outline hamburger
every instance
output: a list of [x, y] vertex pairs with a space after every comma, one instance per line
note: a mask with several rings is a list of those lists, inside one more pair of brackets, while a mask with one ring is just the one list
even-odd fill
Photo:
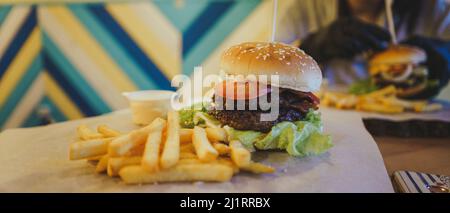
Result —
[[[227, 141], [238, 140], [249, 150], [280, 150], [285, 151], [292, 156], [301, 157], [322, 154], [332, 147], [331, 137], [323, 133], [323, 127], [320, 115], [317, 111], [320, 100], [312, 92], [320, 88], [322, 77], [321, 70], [314, 59], [298, 48], [281, 43], [259, 42], [248, 42], [233, 46], [226, 50], [221, 57], [221, 69], [226, 75], [225, 80], [215, 85], [211, 103], [202, 103], [204, 107], [192, 107], [180, 111], [180, 118], [181, 126], [185, 128], [193, 128], [193, 126], [200, 126], [226, 129]], [[262, 119], [262, 115], [273, 109], [264, 109], [260, 107], [260, 100], [278, 104], [278, 113], [274, 119], [268, 120]], [[239, 101], [243, 109], [229, 108], [225, 106], [232, 101], [236, 107]], [[267, 76], [267, 80], [244, 78], [252, 75], [257, 76]], [[271, 80], [271, 75], [277, 75], [279, 80], [275, 82]], [[249, 107], [256, 100], [257, 107]], [[245, 91], [236, 92], [241, 89]]]
[[428, 69], [422, 64], [426, 61], [427, 57], [424, 51], [416, 47], [404, 45], [396, 45], [390, 47], [384, 51], [374, 55], [369, 62], [369, 72], [373, 82], [379, 89], [393, 84], [397, 88], [397, 97], [408, 99], [416, 97], [427, 89], [428, 81]]
[[[248, 109], [249, 103], [253, 98], [270, 100], [270, 94], [273, 87], [278, 87], [279, 95], [279, 113], [278, 118], [272, 121], [261, 121], [261, 114], [268, 112], [259, 108], [256, 110], [216, 110], [216, 108], [225, 109], [225, 106], [217, 107], [209, 111], [209, 114], [213, 116], [223, 124], [238, 130], [252, 130], [262, 132], [269, 132], [273, 126], [281, 122], [286, 121], [292, 122], [304, 119], [309, 111], [313, 111], [318, 109], [319, 99], [311, 92], [318, 90], [321, 84], [322, 78], [321, 70], [314, 59], [298, 48], [280, 43], [249, 42], [237, 45], [230, 48], [223, 53], [221, 61], [221, 68], [225, 74], [233, 76], [263, 75], [267, 77], [268, 82], [267, 89], [263, 91], [258, 90], [256, 97], [249, 97], [249, 87], [259, 88], [258, 82], [241, 81], [235, 82], [227, 82], [217, 85], [215, 92], [214, 99], [221, 98], [224, 105], [231, 101], [236, 105], [237, 100], [245, 101], [246, 109]], [[239, 84], [245, 84], [246, 91], [242, 93], [246, 97], [236, 97], [237, 92], [231, 96], [226, 94], [225, 87], [238, 87]], [[279, 81], [275, 84], [270, 81], [270, 75], [279, 75]]]

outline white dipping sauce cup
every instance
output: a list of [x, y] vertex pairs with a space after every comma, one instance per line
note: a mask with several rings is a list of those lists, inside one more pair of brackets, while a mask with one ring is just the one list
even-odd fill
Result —
[[165, 119], [167, 116], [167, 112], [172, 109], [171, 104], [171, 99], [175, 92], [166, 90], [141, 90], [143, 91], [127, 92], [122, 94], [128, 99], [132, 113], [132, 119], [135, 124], [140, 125], [147, 125], [151, 123], [155, 118], [160, 117]]

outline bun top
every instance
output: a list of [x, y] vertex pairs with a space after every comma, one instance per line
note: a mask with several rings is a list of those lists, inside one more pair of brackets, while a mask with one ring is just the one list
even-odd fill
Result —
[[423, 62], [427, 59], [425, 52], [421, 49], [416, 47], [405, 45], [396, 45], [390, 47], [384, 51], [377, 54], [372, 57], [369, 63], [370, 65], [391, 64], [404, 64], [409, 63], [418, 64]]
[[[296, 47], [280, 43], [260, 42], [248, 42], [233, 46], [224, 52], [221, 59], [221, 68], [226, 74], [247, 76], [248, 75], [266, 75], [269, 84], [283, 88], [287, 88], [305, 92], [315, 91], [319, 89], [322, 81], [322, 75], [319, 67], [314, 59], [303, 51]], [[271, 78], [270, 75], [279, 75], [279, 84], [276, 82], [270, 82]]]

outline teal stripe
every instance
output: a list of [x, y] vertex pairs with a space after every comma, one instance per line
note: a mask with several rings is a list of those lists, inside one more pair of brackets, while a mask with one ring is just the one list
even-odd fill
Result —
[[[102, 99], [97, 93], [85, 80], [79, 73], [79, 71], [65, 58], [63, 53], [58, 49], [45, 32], [42, 32], [43, 45], [45, 52], [59, 68], [63, 73], [66, 78], [71, 81], [72, 85], [85, 99], [95, 110], [95, 112], [102, 113], [106, 113], [111, 111], [111, 109]], [[65, 85], [59, 85], [63, 87]]]
[[27, 92], [29, 88], [37, 77], [42, 68], [41, 56], [40, 55], [35, 58], [30, 66], [16, 86], [4, 104], [0, 109], [0, 126], [3, 126], [13, 112], [13, 111]]
[[209, 4], [210, 0], [185, 0], [183, 7], [179, 8], [176, 7], [176, 3], [172, 0], [173, 1], [156, 1], [155, 4], [160, 10], [171, 22], [174, 26], [182, 32], [184, 32]]
[[3, 23], [10, 11], [12, 7], [11, 5], [7, 5], [5, 6], [1, 6], [0, 9], [0, 25], [3, 24]]
[[44, 98], [41, 103], [41, 107], [46, 107], [50, 110], [50, 114], [52, 119], [57, 122], [65, 121], [68, 120], [67, 118], [62, 112], [48, 97], [44, 97]]
[[43, 108], [44, 107], [48, 109], [50, 113], [50, 117], [56, 122], [66, 121], [67, 119], [65, 116], [47, 96], [44, 96], [37, 106], [36, 105], [33, 111], [29, 113], [26, 120], [21, 124], [21, 127], [31, 127], [43, 125], [45, 121], [44, 120], [42, 116], [38, 114], [39, 109]]
[[34, 109], [27, 117], [27, 118], [21, 125], [21, 127], [32, 127], [42, 125], [42, 121], [39, 115], [38, 114], [36, 109]]
[[228, 10], [227, 14], [223, 15], [219, 21], [201, 38], [184, 59], [183, 68], [183, 73], [187, 74], [191, 74], [195, 66], [201, 65], [201, 64], [220, 44], [235, 28], [260, 4], [261, 0], [249, 0], [245, 1], [238, 1], [232, 8]]
[[98, 43], [99, 43], [121, 68], [140, 89], [155, 89], [159, 87], [148, 78], [145, 75], [145, 70], [140, 69], [140, 67], [134, 62], [133, 58], [124, 51], [98, 21], [97, 19], [90, 14], [85, 5], [79, 4], [69, 5], [69, 7], [71, 10], [95, 38]]

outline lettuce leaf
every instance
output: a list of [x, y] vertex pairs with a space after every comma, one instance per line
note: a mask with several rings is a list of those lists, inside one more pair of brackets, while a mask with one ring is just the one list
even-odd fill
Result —
[[333, 146], [330, 136], [322, 133], [323, 125], [319, 113], [312, 111], [311, 110], [303, 121], [291, 122], [285, 121], [274, 126], [270, 132], [266, 134], [253, 131], [228, 130], [229, 138], [240, 140], [244, 145], [251, 150], [255, 147], [260, 150], [286, 150], [290, 155], [298, 157], [303, 157], [315, 155], [319, 155], [325, 152]]
[[351, 84], [348, 90], [348, 91], [350, 94], [359, 95], [367, 94], [375, 91], [379, 89], [373, 82], [369, 77], [368, 79], [360, 80], [355, 82]]
[[228, 141], [234, 140], [238, 140], [242, 143], [245, 148], [252, 152], [255, 151], [255, 147], [254, 147], [253, 143], [266, 134], [260, 132], [254, 131], [242, 131], [236, 130], [228, 126], [224, 127], [227, 133], [228, 137]]
[[179, 112], [180, 122], [180, 126], [183, 128], [192, 128], [202, 122], [205, 122], [200, 119], [194, 119], [197, 112], [206, 112], [206, 108], [205, 104], [201, 103], [197, 103], [193, 105], [180, 110]]
[[[286, 150], [291, 156], [302, 157], [315, 155], [319, 155], [325, 152], [333, 146], [330, 135], [323, 134], [323, 125], [320, 114], [316, 111], [310, 110], [302, 121], [291, 122], [285, 121], [273, 126], [269, 133], [264, 133], [256, 131], [246, 131], [236, 130], [228, 126], [224, 127], [227, 132], [228, 140], [238, 140], [250, 151], [255, 151], [255, 149], [264, 150]], [[220, 123], [213, 117], [207, 114], [205, 105], [201, 103], [194, 106], [183, 109], [179, 111], [180, 117], [180, 125], [184, 128], [193, 128], [194, 126], [211, 127], [220, 127]]]
[[193, 121], [194, 123], [202, 127], [219, 128], [221, 127], [221, 123], [216, 119], [212, 116], [205, 112], [197, 112], [194, 114]]

